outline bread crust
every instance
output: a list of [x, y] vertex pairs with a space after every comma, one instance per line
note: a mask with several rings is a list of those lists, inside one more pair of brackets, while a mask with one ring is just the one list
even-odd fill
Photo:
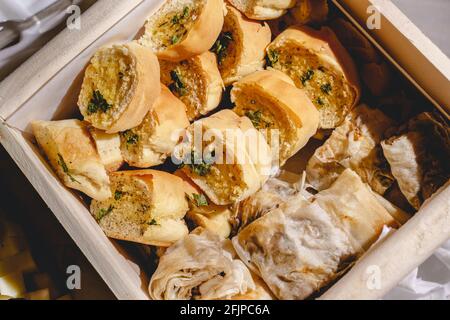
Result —
[[[271, 70], [261, 71], [252, 74], [244, 78], [235, 85], [231, 92], [231, 101], [236, 103], [238, 91], [249, 90], [254, 89], [261, 95], [271, 98], [276, 102], [278, 107], [286, 113], [289, 119], [293, 121], [295, 125], [296, 137], [295, 141], [288, 141], [291, 145], [288, 158], [295, 154], [306, 145], [309, 140], [317, 131], [319, 124], [319, 112], [306, 95], [303, 90], [297, 88], [290, 77], [279, 71], [272, 69]], [[280, 159], [282, 164], [288, 159]]]
[[[208, 51], [213, 45], [219, 35], [224, 23], [224, 4], [223, 0], [207, 0], [203, 10], [183, 41], [169, 47], [165, 50], [155, 52], [159, 59], [177, 62], [188, 59]], [[145, 36], [139, 41], [143, 44], [145, 44]], [[146, 32], [152, 32], [152, 30], [147, 30], [151, 26], [146, 26]]]
[[[152, 205], [151, 217], [157, 220], [159, 224], [149, 224], [141, 236], [135, 237], [125, 234], [118, 230], [107, 229], [102, 226], [101, 221], [99, 222], [107, 236], [111, 238], [156, 246], [168, 247], [179, 239], [188, 234], [188, 230], [183, 219], [189, 208], [185, 195], [188, 187], [182, 179], [172, 174], [162, 171], [147, 169], [146, 170], [124, 171], [111, 173], [111, 179], [120, 178], [134, 178], [139, 180], [144, 183], [146, 191], [151, 199]], [[95, 201], [91, 205], [91, 212], [95, 217]], [[169, 237], [171, 241], [158, 239], [160, 237], [165, 238]]]
[[224, 88], [223, 81], [219, 70], [217, 65], [217, 61], [215, 55], [208, 51], [194, 58], [197, 62], [203, 71], [203, 76], [209, 84], [207, 87], [206, 102], [204, 108], [198, 111], [201, 115], [205, 115], [216, 108], [217, 108], [221, 101]]
[[120, 148], [120, 138], [119, 134], [108, 134], [100, 130], [90, 126], [89, 131], [93, 139], [97, 149], [99, 155], [101, 160], [105, 167], [108, 172], [113, 172], [118, 171], [123, 164], [124, 164], [124, 160]]
[[91, 120], [87, 110], [88, 106], [83, 104], [84, 94], [89, 94], [84, 89], [86, 78], [83, 82], [83, 86], [78, 103], [80, 110], [86, 121], [90, 122], [94, 127], [106, 131], [106, 133], [116, 133], [128, 130], [139, 125], [159, 96], [161, 91], [160, 82], [160, 72], [159, 63], [156, 57], [151, 50], [136, 43], [131, 42], [123, 45], [132, 59], [136, 78], [131, 89], [132, 93], [130, 98], [122, 101], [119, 108], [124, 109], [119, 116], [112, 120], [112, 124], [108, 126], [104, 126]]
[[272, 34], [270, 28], [267, 23], [263, 23], [252, 21], [245, 17], [243, 15], [240, 11], [229, 5], [227, 5], [227, 15], [225, 19], [226, 22], [229, 18], [236, 27], [235, 31], [238, 35], [240, 42], [235, 44], [237, 47], [237, 54], [234, 65], [228, 70], [220, 70], [226, 87], [229, 85], [243, 77], [256, 71], [263, 69], [265, 64], [265, 48], [270, 44]]
[[62, 121], [34, 121], [31, 125], [36, 139], [39, 145], [45, 153], [51, 165], [64, 184], [68, 187], [82, 192], [94, 199], [101, 201], [110, 197], [109, 178], [97, 152], [95, 145], [87, 129], [87, 124], [78, 120], [64, 120]]
[[[357, 104], [361, 96], [360, 82], [356, 67], [351, 57], [339, 41], [333, 31], [327, 27], [322, 27], [319, 31], [306, 26], [295, 26], [287, 29], [283, 32], [273, 41], [268, 50], [273, 46], [278, 46], [282, 47], [287, 41], [291, 41], [315, 54], [320, 60], [325, 62], [333, 68], [337, 72], [343, 75], [346, 81], [354, 93], [354, 97], [353, 102], [347, 111], [348, 114]], [[345, 114], [341, 120], [344, 120]], [[334, 124], [339, 125], [340, 123]]]
[[293, 8], [297, 0], [280, 0], [276, 1], [270, 0], [228, 0], [232, 5], [245, 14], [248, 18], [256, 20], [272, 20], [280, 17], [286, 13], [288, 9]]
[[[167, 157], [173, 150], [178, 142], [175, 135], [179, 130], [181, 135], [181, 131], [189, 126], [189, 121], [186, 112], [186, 106], [179, 99], [174, 96], [166, 86], [162, 85], [162, 89], [161, 94], [146, 117], [149, 117], [148, 121], [153, 124], [152, 128], [151, 136], [139, 150], [137, 155], [128, 152], [126, 145], [122, 144], [122, 152], [127, 163], [132, 166], [140, 168], [146, 168], [158, 165], [163, 163]], [[142, 139], [136, 143], [142, 144]]]

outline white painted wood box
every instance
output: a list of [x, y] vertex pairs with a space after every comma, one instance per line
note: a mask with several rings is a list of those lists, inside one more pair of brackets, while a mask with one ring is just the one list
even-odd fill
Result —
[[[77, 193], [72, 192], [62, 185], [39, 152], [30, 133], [29, 123], [33, 120], [57, 120], [73, 117], [76, 113], [76, 102], [83, 69], [96, 49], [103, 45], [132, 39], [142, 26], [146, 18], [160, 6], [163, 0], [100, 0], [83, 15], [81, 30], [65, 30], [0, 84], [0, 141], [73, 239], [119, 299], [148, 299], [147, 287], [148, 277], [137, 263], [131, 259], [120, 245], [106, 237], [88, 211], [87, 206]], [[326, 299], [379, 299], [413, 269], [425, 260], [438, 247], [450, 237], [450, 183], [446, 184], [439, 192], [426, 202], [422, 208], [410, 221], [364, 256], [349, 272], [320, 298]], [[373, 14], [373, 5], [380, 11], [382, 26], [381, 30], [362, 30], [398, 69], [441, 111], [448, 116], [450, 112], [450, 60], [435, 46], [388, 0], [333, 0], [334, 4], [356, 25], [365, 27], [368, 14]], [[381, 286], [376, 288], [367, 285], [374, 266], [381, 270]]]

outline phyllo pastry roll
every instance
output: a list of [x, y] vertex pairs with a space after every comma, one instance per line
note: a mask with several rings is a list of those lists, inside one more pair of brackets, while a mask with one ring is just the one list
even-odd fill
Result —
[[296, 3], [296, 0], [280, 0], [276, 1], [270, 0], [229, 0], [230, 3], [240, 11], [245, 14], [248, 18], [258, 20], [270, 20], [278, 18], [285, 14], [289, 8], [293, 8]]
[[146, 168], [162, 164], [174, 149], [182, 135], [183, 130], [189, 126], [189, 122], [186, 112], [186, 106], [178, 99], [173, 95], [167, 87], [162, 86], [161, 94], [151, 109], [145, 117], [140, 126], [120, 133], [121, 147], [122, 153], [125, 160], [130, 166], [141, 168]]
[[267, 57], [268, 65], [289, 75], [298, 87], [304, 89], [321, 114], [319, 126], [323, 129], [334, 129], [344, 121], [345, 117], [358, 103], [360, 96], [359, 80], [355, 65], [347, 51], [338, 40], [332, 30], [326, 27], [316, 30], [305, 26], [289, 28], [279, 35], [267, 48]]
[[265, 50], [271, 41], [271, 30], [267, 24], [249, 20], [243, 16], [240, 12], [231, 6], [227, 6], [227, 12], [223, 29], [219, 37], [211, 50], [216, 54], [220, 72], [222, 76], [224, 83], [227, 86], [247, 75], [264, 68], [265, 62]]
[[[277, 152], [273, 156], [278, 158], [281, 166], [291, 157], [307, 144], [310, 138], [316, 134], [319, 124], [319, 113], [304, 91], [296, 88], [292, 80], [284, 74], [276, 70], [260, 71], [246, 77], [234, 84], [231, 94], [231, 100], [237, 106], [233, 109], [238, 115], [248, 117], [252, 122], [256, 129], [266, 133], [270, 147], [279, 146], [279, 148], [272, 148], [272, 151]], [[271, 137], [273, 136], [271, 130], [277, 130], [279, 133], [279, 141], [272, 141]]]
[[148, 18], [145, 27], [145, 33], [138, 42], [152, 49], [160, 59], [175, 61], [179, 61], [190, 58], [208, 51], [212, 47], [222, 28], [224, 20], [224, 4], [223, 0], [168, 0], [164, 4], [155, 14]]
[[111, 197], [110, 185], [110, 181], [104, 165], [100, 158], [95, 145], [89, 133], [87, 124], [78, 120], [65, 120], [61, 121], [38, 121], [32, 122], [32, 127], [34, 135], [39, 145], [46, 155], [52, 167], [60, 179], [67, 187], [78, 190], [97, 200], [103, 200]]
[[84, 79], [78, 101], [78, 105], [85, 120], [90, 123], [96, 128], [104, 130], [108, 133], [115, 133], [133, 128], [139, 125], [160, 94], [160, 70], [158, 60], [151, 50], [135, 43], [129, 43], [122, 45], [115, 45], [99, 49], [91, 60], [85, 72]]
[[223, 240], [217, 235], [201, 228], [199, 228], [169, 248], [160, 259], [158, 267], [151, 279], [149, 286], [150, 298], [157, 300], [208, 300], [229, 299], [237, 295], [247, 294], [256, 289], [251, 273], [243, 263], [236, 258], [229, 240]]
[[308, 182], [318, 191], [329, 188], [345, 169], [350, 168], [360, 176], [364, 182], [368, 183], [374, 191], [382, 195], [389, 189], [394, 182], [394, 179], [390, 171], [389, 166], [383, 154], [380, 144], [387, 130], [394, 125], [394, 122], [378, 109], [373, 109], [365, 105], [361, 105], [354, 109], [346, 118], [343, 124], [336, 128], [322, 146], [317, 149], [309, 161], [306, 170]]
[[218, 107], [222, 97], [224, 86], [217, 64], [216, 58], [214, 54], [210, 52], [205, 53], [186, 60], [179, 62], [160, 61], [161, 71], [161, 82], [168, 87], [174, 95], [180, 99], [186, 106], [189, 120], [192, 121], [208, 113]]
[[[187, 131], [185, 141], [178, 146], [175, 154], [183, 161], [182, 171], [199, 187], [212, 202], [218, 205], [226, 205], [241, 201], [253, 194], [266, 182], [270, 174], [272, 162], [271, 151], [265, 139], [253, 126], [248, 118], [240, 117], [230, 110], [223, 110], [207, 118], [197, 121]], [[200, 134], [200, 144], [195, 142]]]
[[103, 201], [92, 201], [90, 209], [92, 215], [97, 221], [107, 236], [116, 239], [130, 241], [150, 245], [167, 247], [188, 234], [188, 229], [183, 219], [189, 208], [185, 194], [190, 188], [181, 178], [165, 172], [153, 170], [142, 170], [138, 171], [131, 171], [115, 172], [110, 175], [112, 197]]
[[439, 115], [430, 113], [422, 113], [410, 121], [396, 132], [392, 137], [382, 142], [382, 146], [384, 154], [391, 167], [392, 173], [397, 180], [400, 189], [403, 194], [411, 205], [418, 210], [425, 200], [431, 196], [450, 179], [450, 130], [446, 120]]

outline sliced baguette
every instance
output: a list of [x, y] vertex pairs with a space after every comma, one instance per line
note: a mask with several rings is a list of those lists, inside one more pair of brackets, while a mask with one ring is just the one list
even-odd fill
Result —
[[[272, 161], [271, 152], [264, 137], [255, 129], [248, 118], [240, 117], [230, 110], [223, 110], [210, 117], [198, 121], [189, 127], [186, 135], [194, 138], [192, 140], [186, 139], [178, 148], [176, 154], [182, 158], [185, 165], [182, 170], [196, 185], [200, 187], [212, 202], [218, 205], [226, 205], [241, 201], [254, 193], [267, 181]], [[194, 143], [197, 134], [201, 134], [202, 151], [196, 150], [197, 144]]]
[[345, 117], [358, 103], [360, 96], [359, 78], [354, 63], [345, 49], [340, 43], [331, 29], [324, 27], [318, 31], [305, 26], [301, 27], [291, 27], [279, 35], [267, 48], [269, 66], [288, 74], [294, 81], [297, 87], [305, 89], [310, 98], [320, 112], [321, 116], [320, 127], [324, 129], [332, 129], [338, 126], [344, 121]]
[[189, 123], [186, 112], [186, 106], [178, 99], [173, 95], [167, 87], [162, 86], [162, 91], [160, 96], [140, 126], [121, 133], [120, 136], [122, 153], [125, 160], [130, 166], [141, 168], [146, 168], [162, 164], [173, 150], [178, 142], [183, 130], [189, 126]]
[[161, 69], [161, 82], [169, 88], [176, 97], [177, 97], [186, 105], [188, 117], [190, 121], [194, 120], [218, 107], [221, 100], [224, 87], [223, 82], [218, 67], [215, 55], [210, 52], [206, 52], [193, 58], [179, 62], [160, 61]]
[[281, 0], [277, 1], [269, 0], [228, 0], [231, 4], [247, 16], [248, 18], [258, 20], [270, 20], [275, 19], [280, 17], [286, 13], [288, 9], [292, 8], [296, 4], [296, 0]]
[[97, 200], [103, 200], [109, 198], [111, 195], [109, 183], [109, 177], [101, 160], [87, 128], [87, 124], [78, 120], [66, 120], [62, 121], [38, 121], [32, 122], [32, 127], [36, 140], [46, 155], [51, 165], [58, 176], [67, 187], [78, 190]]
[[269, 132], [267, 139], [272, 148], [272, 152], [278, 152], [272, 156], [279, 157], [281, 166], [291, 157], [307, 144], [309, 140], [317, 131], [319, 124], [319, 113], [302, 89], [298, 89], [290, 78], [281, 72], [274, 70], [260, 71], [246, 77], [235, 84], [231, 92], [231, 100], [236, 106], [234, 110], [238, 115], [249, 117], [256, 129], [266, 132], [277, 129], [280, 135], [279, 148], [275, 148]]
[[108, 133], [115, 133], [133, 128], [139, 125], [160, 94], [160, 72], [158, 60], [151, 50], [135, 43], [129, 43], [124, 45], [115, 45], [111, 47], [105, 47], [98, 50], [87, 67], [78, 101], [78, 105], [85, 120], [90, 123], [96, 128], [104, 130]]
[[160, 59], [172, 61], [176, 62], [188, 59], [208, 51], [213, 45], [219, 35], [223, 25], [224, 19], [224, 4], [223, 0], [168, 0], [160, 9], [147, 20], [145, 27], [145, 32], [139, 41], [139, 43], [151, 49]]
[[227, 5], [227, 12], [223, 29], [212, 50], [217, 56], [219, 68], [225, 85], [227, 86], [247, 75], [264, 68], [265, 62], [265, 50], [271, 41], [271, 31], [267, 24], [249, 20], [233, 7]]
[[100, 158], [107, 171], [110, 172], [118, 171], [123, 164], [124, 164], [124, 160], [121, 151], [121, 142], [119, 134], [108, 134], [103, 131], [90, 126], [89, 131], [93, 139], [97, 149]]
[[108, 237], [150, 245], [167, 247], [188, 234], [188, 229], [183, 219], [189, 208], [185, 193], [188, 187], [182, 179], [166, 172], [151, 170], [143, 170], [139, 171], [133, 171], [115, 172], [110, 175], [112, 197], [104, 201], [92, 201], [90, 211]]

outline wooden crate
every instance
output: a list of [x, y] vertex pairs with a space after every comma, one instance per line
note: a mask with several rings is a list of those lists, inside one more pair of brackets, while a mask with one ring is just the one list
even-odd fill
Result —
[[[77, 193], [72, 192], [62, 185], [38, 150], [30, 133], [29, 122], [33, 120], [58, 120], [72, 117], [75, 113], [77, 96], [81, 82], [83, 69], [96, 49], [102, 45], [130, 40], [134, 37], [147, 17], [162, 4], [164, 0], [100, 0], [81, 17], [82, 30], [65, 30], [0, 84], [0, 141], [73, 239], [119, 299], [148, 299], [147, 285], [148, 279], [138, 264], [114, 241], [108, 239], [88, 212], [88, 208]], [[385, 294], [413, 269], [425, 260], [438, 247], [450, 237], [450, 185], [447, 184], [423, 206], [421, 210], [406, 224], [365, 255], [351, 271], [321, 297], [325, 299], [355, 298], [360, 299], [377, 299]], [[388, 0], [333, 0], [337, 7], [341, 10], [357, 25], [365, 25], [369, 6], [376, 5], [382, 16], [382, 30], [363, 31], [401, 72], [438, 108], [445, 113], [450, 111], [450, 61]], [[374, 288], [367, 284], [373, 274], [374, 266], [379, 268], [381, 277], [380, 287]]]

